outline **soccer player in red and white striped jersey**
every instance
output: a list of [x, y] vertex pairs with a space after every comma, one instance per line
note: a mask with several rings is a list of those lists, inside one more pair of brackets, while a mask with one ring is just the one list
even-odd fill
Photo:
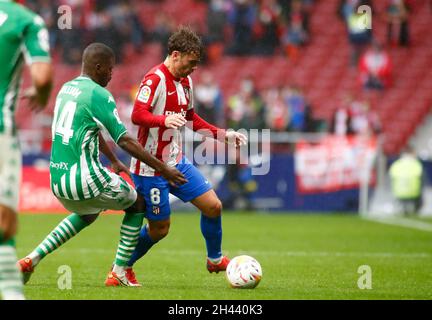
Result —
[[[132, 122], [139, 126], [138, 139], [146, 150], [170, 166], [175, 167], [183, 173], [188, 182], [180, 186], [171, 185], [152, 168], [136, 159], [132, 159], [130, 168], [137, 191], [145, 198], [146, 203], [145, 216], [149, 223], [142, 228], [138, 244], [128, 264], [132, 268], [133, 264], [140, 258], [156, 243], [167, 235], [170, 227], [170, 216], [169, 193], [173, 194], [185, 202], [190, 202], [201, 211], [201, 230], [206, 242], [207, 250], [207, 269], [211, 272], [224, 271], [229, 261], [227, 257], [222, 255], [221, 245], [222, 237], [221, 217], [222, 205], [219, 199], [209, 183], [198, 170], [182, 153], [182, 142], [180, 130], [188, 120], [192, 122], [194, 131], [206, 129], [205, 135], [238, 146], [245, 144], [247, 139], [243, 134], [232, 131], [226, 131], [208, 123], [194, 112], [193, 97], [193, 85], [190, 74], [197, 68], [202, 51], [202, 41], [189, 27], [180, 27], [168, 40], [168, 56], [164, 62], [154, 67], [145, 75], [136, 98], [132, 114]], [[134, 274], [130, 268], [129, 273], [129, 281], [136, 282]], [[117, 285], [108, 281], [106, 285]]]

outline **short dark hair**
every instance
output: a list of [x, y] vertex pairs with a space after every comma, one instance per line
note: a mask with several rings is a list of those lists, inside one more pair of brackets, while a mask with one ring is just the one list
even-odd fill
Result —
[[109, 61], [109, 59], [114, 58], [115, 56], [113, 50], [105, 44], [95, 42], [97, 43], [92, 43], [86, 47], [83, 53], [83, 62], [85, 65], [90, 64], [94, 64]]
[[176, 32], [171, 35], [168, 41], [168, 54], [171, 55], [173, 51], [178, 51], [182, 53], [193, 53], [198, 55], [199, 58], [202, 54], [203, 48], [202, 40], [189, 26], [180, 26]]

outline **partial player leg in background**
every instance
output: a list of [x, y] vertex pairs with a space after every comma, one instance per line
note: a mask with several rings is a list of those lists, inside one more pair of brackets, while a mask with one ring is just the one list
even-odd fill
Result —
[[[144, 216], [145, 204], [144, 200], [139, 194], [135, 203], [130, 207], [125, 210], [125, 214], [120, 229], [120, 239], [112, 269], [105, 282], [105, 286], [140, 286], [133, 273], [132, 269], [127, 265], [137, 245]], [[123, 274], [127, 281], [121, 276]]]
[[[22, 277], [17, 266], [17, 259], [14, 239], [5, 240], [3, 236], [4, 234], [2, 228], [0, 228], [0, 296], [5, 300], [24, 300]], [[6, 214], [16, 217], [16, 213], [10, 208], [0, 205], [0, 219], [6, 219]]]
[[222, 251], [221, 247], [222, 241], [222, 220], [221, 222], [222, 204], [214, 191], [215, 190], [210, 190], [191, 201], [201, 212], [201, 231], [205, 239], [207, 250], [207, 269], [211, 272], [225, 271], [229, 261], [227, 257], [222, 255]]
[[0, 294], [3, 299], [24, 300], [22, 277], [17, 266], [17, 261], [14, 237], [16, 233], [18, 222], [18, 218], [17, 214], [18, 210], [19, 192], [21, 177], [21, 155], [17, 137], [0, 134], [0, 144], [2, 151], [0, 154]]
[[[145, 204], [145, 208], [140, 212], [144, 212], [148, 222], [139, 232], [139, 238], [135, 249], [131, 255], [127, 264], [128, 268], [126, 270], [129, 282], [138, 285], [138, 282], [135, 277], [132, 267], [134, 263], [146, 254], [156, 243], [167, 235], [169, 231], [170, 222], [169, 189], [169, 184], [163, 177], [145, 177], [136, 175], [132, 175], [136, 187], [139, 194], [143, 197]], [[106, 285], [114, 285], [107, 278]]]
[[58, 198], [59, 200], [67, 210], [74, 212], [63, 220], [29, 255], [19, 261], [24, 277], [24, 283], [28, 282], [29, 279], [34, 270], [34, 268], [44, 257], [58, 248], [77, 234], [86, 227], [95, 221], [100, 212], [108, 209], [121, 210], [130, 206], [136, 201], [136, 191], [120, 177], [112, 173], [112, 179], [110, 183], [102, 193], [95, 198], [83, 200], [71, 200]]
[[24, 284], [28, 282], [35, 268], [42, 259], [68, 241], [86, 227], [96, 220], [98, 214], [80, 216], [79, 214], [73, 213], [60, 222], [34, 250], [24, 258], [19, 260], [19, 264], [24, 278]]
[[224, 271], [229, 261], [228, 257], [223, 257], [221, 248], [222, 238], [222, 225], [221, 220], [222, 206], [221, 202], [212, 188], [211, 184], [201, 173], [198, 169], [185, 158], [177, 167], [184, 175], [188, 181], [187, 183], [178, 187], [171, 187], [171, 193], [185, 202], [190, 202], [196, 206], [201, 212], [201, 231], [206, 241], [207, 253], [207, 269], [211, 272], [215, 272]]

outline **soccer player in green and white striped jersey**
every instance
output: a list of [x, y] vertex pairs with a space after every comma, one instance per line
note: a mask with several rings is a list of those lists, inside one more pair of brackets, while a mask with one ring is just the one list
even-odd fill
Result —
[[0, 207], [0, 294], [3, 299], [24, 299], [22, 284], [22, 279], [16, 264], [15, 236], [17, 227], [17, 219], [18, 199], [21, 176], [21, 155], [14, 116], [18, 99], [18, 94], [24, 62], [28, 65], [33, 84], [23, 95], [29, 99], [29, 105], [31, 109], [37, 111], [43, 109], [47, 104], [52, 85], [52, 75], [49, 50], [48, 33], [42, 18], [24, 7], [11, 1], [0, 0], [0, 137]]
[[[96, 219], [100, 212], [109, 209], [126, 211], [120, 230], [120, 239], [112, 273], [121, 285], [131, 286], [125, 275], [125, 267], [136, 245], [143, 220], [143, 200], [137, 194], [133, 187], [117, 174], [122, 171], [128, 173], [128, 168], [122, 164], [106, 144], [101, 132], [106, 131], [117, 144], [131, 155], [140, 159], [163, 174], [172, 184], [181, 184], [186, 182], [182, 174], [175, 169], [169, 167], [146, 151], [142, 147], [135, 139], [128, 135], [125, 127], [119, 118], [114, 99], [110, 92], [104, 88], [110, 80], [114, 63], [114, 54], [112, 49], [101, 43], [93, 43], [85, 49], [83, 54], [82, 75], [64, 84], [57, 96], [52, 127], [52, 149], [50, 163], [51, 188], [54, 194], [67, 210], [74, 212], [66, 218], [27, 256], [19, 261], [24, 277], [24, 282], [27, 282], [35, 266], [47, 255], [69, 240]], [[111, 162], [115, 173], [111, 172], [102, 165], [99, 159], [99, 150], [106, 155]]]

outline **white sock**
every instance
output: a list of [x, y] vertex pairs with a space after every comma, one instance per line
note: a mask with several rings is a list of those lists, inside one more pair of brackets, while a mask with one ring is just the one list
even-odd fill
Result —
[[115, 264], [114, 265], [113, 270], [111, 270], [119, 276], [121, 276], [125, 275], [125, 267], [123, 266], [119, 266]]
[[0, 245], [0, 293], [4, 300], [20, 300], [24, 299], [23, 290], [23, 285], [22, 276], [20, 271], [17, 265], [16, 251], [14, 247], [7, 245]]
[[30, 253], [27, 257], [31, 259], [32, 261], [32, 265], [35, 266], [40, 262], [41, 258], [39, 254], [35, 249], [34, 251]]
[[3, 293], [3, 300], [25, 300], [25, 298], [23, 294], [18, 292], [14, 292], [12, 293]]

